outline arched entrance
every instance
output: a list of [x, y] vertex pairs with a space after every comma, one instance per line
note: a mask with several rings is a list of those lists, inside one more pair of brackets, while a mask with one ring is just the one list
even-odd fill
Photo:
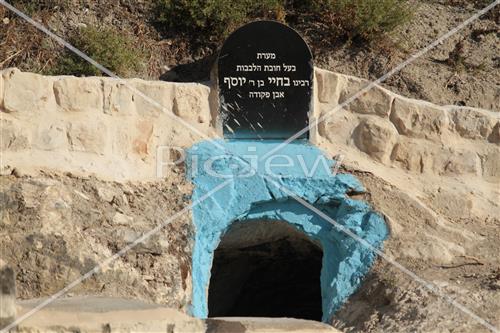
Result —
[[214, 254], [208, 294], [208, 308], [210, 317], [236, 316], [255, 317], [288, 317], [321, 321], [322, 317], [322, 303], [320, 279], [323, 253], [320, 244], [312, 241], [303, 233], [284, 221], [255, 220], [233, 223], [222, 239]]
[[[195, 230], [192, 259], [192, 293], [191, 314], [201, 318], [229, 313], [225, 306], [220, 310], [215, 308], [209, 314], [210, 279], [218, 273], [212, 269], [214, 264], [219, 267], [220, 258], [235, 255], [235, 251], [221, 251], [228, 245], [226, 237], [236, 224], [249, 225], [250, 232], [240, 232], [248, 242], [261, 233], [251, 229], [252, 221], [260, 221], [264, 224], [280, 221], [307, 238], [290, 243], [282, 248], [295, 251], [293, 255], [298, 257], [305, 252], [297, 249], [298, 244], [318, 243], [322, 251], [321, 262], [320, 285], [321, 289], [322, 321], [330, 322], [335, 312], [358, 287], [373, 263], [376, 254], [371, 248], [380, 248], [388, 233], [384, 218], [372, 210], [368, 203], [350, 198], [348, 192], [363, 192], [363, 187], [353, 176], [346, 174], [332, 175], [330, 169], [315, 168], [313, 173], [305, 172], [301, 166], [307, 166], [309, 171], [316, 158], [325, 157], [316, 147], [294, 142], [286, 145], [280, 153], [290, 157], [296, 167], [272, 182], [265, 176], [266, 168], [259, 164], [255, 173], [241, 175], [241, 168], [232, 155], [245, 156], [250, 144], [243, 140], [218, 142], [224, 146], [216, 149], [210, 142], [202, 142], [191, 148], [188, 160], [197, 162], [188, 166], [188, 172], [194, 184], [192, 216]], [[253, 156], [263, 156], [279, 146], [279, 142], [264, 141], [252, 142]], [[324, 214], [335, 220], [331, 223], [290, 197], [287, 191], [295, 193]], [[219, 190], [213, 190], [225, 180], [216, 175], [230, 175], [233, 182]], [[244, 301], [245, 307], [237, 307], [238, 311], [254, 309], [258, 299]], [[293, 256], [285, 251], [279, 255], [284, 266], [286, 256]], [[230, 300], [219, 299], [215, 304], [230, 304]], [[275, 182], [279, 182], [288, 190], [284, 192]], [[345, 229], [356, 235], [356, 239], [346, 234]], [[207, 160], [212, 168], [206, 171]], [[255, 159], [248, 157], [249, 166]], [[261, 286], [271, 281], [260, 281]], [[242, 285], [241, 280], [235, 279], [236, 283]], [[262, 271], [266, 267], [255, 267]], [[260, 273], [258, 277], [270, 275]], [[243, 249], [240, 243], [236, 248]], [[226, 261], [226, 265], [234, 265]]]

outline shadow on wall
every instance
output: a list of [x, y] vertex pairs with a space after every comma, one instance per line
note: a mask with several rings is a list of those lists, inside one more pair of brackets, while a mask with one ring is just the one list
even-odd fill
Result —
[[160, 75], [160, 80], [164, 81], [177, 82], [201, 82], [210, 81], [210, 73], [216, 60], [216, 54], [212, 54], [185, 64], [177, 65]]

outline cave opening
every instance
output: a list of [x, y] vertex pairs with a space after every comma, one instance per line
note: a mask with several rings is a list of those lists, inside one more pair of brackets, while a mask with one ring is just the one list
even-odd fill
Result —
[[322, 301], [320, 280], [323, 252], [320, 245], [286, 222], [266, 220], [256, 220], [254, 221], [234, 222], [224, 236], [214, 254], [208, 296], [209, 317], [287, 317], [322, 321]]

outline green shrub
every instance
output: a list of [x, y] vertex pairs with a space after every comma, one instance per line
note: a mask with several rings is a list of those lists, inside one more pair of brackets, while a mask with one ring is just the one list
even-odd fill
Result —
[[[343, 35], [353, 38], [360, 37], [366, 40], [372, 40], [379, 36], [392, 31], [409, 19], [411, 10], [407, 0], [282, 0], [154, 0], [156, 4], [155, 9], [155, 14], [158, 23], [163, 24], [170, 28], [183, 32], [194, 33], [213, 39], [219, 40], [236, 27], [252, 20], [267, 18], [279, 20], [293, 25], [294, 21], [300, 21], [304, 30], [327, 29], [333, 38]], [[317, 21], [323, 22], [317, 26]]]
[[340, 18], [341, 26], [350, 37], [361, 37], [368, 40], [371, 40], [381, 35], [392, 31], [409, 20], [411, 14], [411, 10], [407, 0], [338, 0], [332, 2], [332, 8]]
[[[98, 28], [89, 26], [78, 30], [70, 36], [69, 41], [73, 46], [87, 54], [92, 59], [120, 76], [129, 76], [139, 71], [145, 60], [145, 55], [139, 51], [131, 38], [121, 32], [110, 28]], [[101, 71], [94, 66], [75, 54], [66, 49], [52, 70], [52, 74], [59, 75], [95, 76], [102, 75]]]
[[202, 33], [203, 37], [210, 37], [218, 39], [222, 37], [240, 25], [255, 17], [278, 19], [282, 19], [283, 7], [284, 0], [155, 0], [155, 4], [156, 21], [160, 24], [164, 24], [167, 28], [171, 28], [183, 32], [193, 32]]
[[70, 0], [12, 0], [8, 2], [13, 6], [17, 8], [25, 13], [30, 16], [31, 16], [38, 12], [43, 11], [55, 11], [56, 9], [61, 10], [65, 10], [70, 7]]

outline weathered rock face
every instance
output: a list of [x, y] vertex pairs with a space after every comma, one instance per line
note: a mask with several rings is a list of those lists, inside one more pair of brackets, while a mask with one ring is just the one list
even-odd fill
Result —
[[[144, 234], [157, 227], [158, 231], [112, 262], [102, 267], [97, 276], [90, 277], [68, 293], [75, 295], [94, 294], [135, 298], [166, 305], [178, 309], [186, 310], [191, 298], [191, 246], [192, 228], [189, 212], [171, 221], [164, 220], [188, 204], [191, 188], [180, 171], [161, 182], [145, 184], [123, 184], [100, 181], [94, 178], [81, 178], [52, 174], [37, 178], [6, 176], [1, 177], [2, 194], [0, 198], [0, 209], [2, 213], [0, 224], [0, 233], [2, 241], [2, 259], [17, 272], [18, 298], [25, 299], [49, 296], [60, 290], [127, 246], [132, 244]], [[165, 228], [159, 228], [163, 222]]]

